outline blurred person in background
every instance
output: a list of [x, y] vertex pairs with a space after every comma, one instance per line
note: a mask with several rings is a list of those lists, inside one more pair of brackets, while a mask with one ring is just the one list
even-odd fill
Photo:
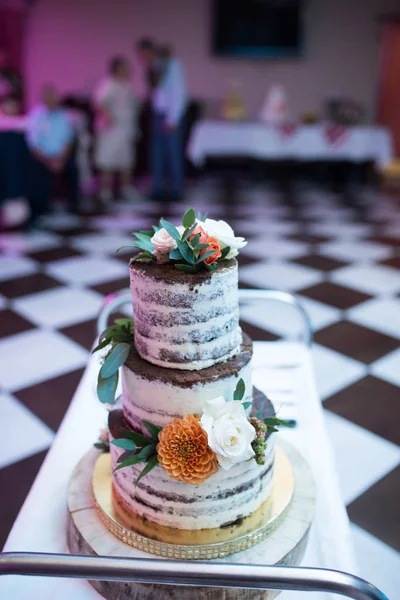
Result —
[[[158, 46], [148, 38], [144, 38], [137, 43], [136, 48], [139, 60], [147, 67], [147, 77], [151, 107], [151, 124], [150, 157], [153, 186], [151, 197], [155, 200], [169, 199], [173, 201], [179, 201], [183, 195], [184, 179], [184, 151], [183, 147], [184, 129], [184, 119], [187, 106], [187, 92], [184, 71], [181, 63], [172, 53], [168, 46]], [[165, 180], [169, 176], [170, 184], [168, 190]]]
[[133, 90], [131, 79], [131, 70], [128, 62], [123, 56], [115, 56], [110, 61], [107, 77], [101, 81], [94, 95], [94, 106], [96, 114], [95, 125], [96, 132], [95, 153], [95, 162], [100, 171], [101, 180], [99, 196], [103, 205], [108, 205], [113, 197], [114, 173], [120, 173], [123, 199], [132, 200], [138, 198], [138, 194], [132, 184], [132, 171], [135, 159], [135, 140], [138, 134], [138, 102]]
[[69, 208], [71, 212], [78, 212], [79, 192], [78, 172], [76, 167], [74, 147], [75, 137], [73, 126], [66, 112], [60, 105], [60, 100], [58, 92], [55, 86], [47, 83], [42, 89], [41, 98], [41, 104], [33, 108], [28, 115], [26, 133], [28, 146], [32, 155], [28, 187], [28, 195], [31, 207], [31, 224], [36, 225], [38, 218], [50, 210], [52, 189], [55, 176], [61, 174], [65, 175], [67, 179]]
[[0, 44], [0, 103], [2, 104], [4, 113], [14, 115], [20, 113], [22, 109], [23, 97], [23, 85], [21, 76], [17, 69], [13, 68], [9, 63], [8, 54], [5, 46]]

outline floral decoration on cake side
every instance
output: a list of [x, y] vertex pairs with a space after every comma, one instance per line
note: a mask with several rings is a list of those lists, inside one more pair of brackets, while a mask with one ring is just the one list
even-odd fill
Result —
[[154, 261], [160, 264], [173, 264], [178, 269], [190, 273], [196, 273], [204, 269], [215, 271], [222, 262], [236, 257], [241, 249], [248, 243], [243, 237], [235, 236], [234, 232], [230, 225], [222, 220], [217, 221], [195, 213], [194, 208], [189, 208], [185, 213], [182, 221], [182, 225], [178, 226], [162, 218], [157, 226], [153, 226], [152, 230], [145, 230], [133, 233], [134, 241], [131, 247], [135, 248], [140, 251], [133, 260], [145, 259]]
[[112, 444], [125, 450], [118, 459], [117, 470], [134, 465], [146, 463], [137, 478], [136, 483], [156, 466], [162, 467], [171, 478], [186, 484], [200, 485], [220, 469], [228, 470], [236, 465], [253, 459], [260, 465], [265, 464], [266, 434], [278, 431], [277, 426], [293, 427], [293, 423], [276, 418], [247, 417], [246, 411], [250, 406], [251, 402], [242, 402], [245, 391], [244, 381], [240, 379], [236, 387], [233, 398], [228, 400], [221, 396], [206, 402], [202, 415], [190, 414], [182, 418], [177, 418], [162, 428], [145, 421], [141, 422], [149, 433], [149, 437], [130, 430], [124, 430], [125, 437], [112, 440]]

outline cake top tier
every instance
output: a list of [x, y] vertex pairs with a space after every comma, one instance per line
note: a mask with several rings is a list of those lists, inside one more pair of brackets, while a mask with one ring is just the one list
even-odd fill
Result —
[[238, 288], [238, 273], [236, 259], [224, 262], [215, 272], [204, 271], [196, 273], [189, 273], [178, 270], [172, 265], [159, 265], [155, 263], [139, 261], [130, 263], [130, 282], [134, 315], [134, 339], [136, 349], [143, 359], [161, 367], [186, 370], [199, 370], [227, 360], [239, 353], [242, 336], [239, 323]]
[[142, 358], [158, 366], [186, 370], [200, 370], [230, 359], [239, 352], [242, 339], [239, 323], [237, 263], [235, 259], [240, 249], [246, 245], [244, 238], [236, 237], [231, 227], [225, 221], [215, 221], [195, 213], [194, 209], [189, 208], [183, 217], [182, 224], [177, 226], [163, 219], [153, 229], [136, 233], [133, 246], [140, 251], [130, 262], [130, 279], [135, 325], [134, 336], [136, 349]]

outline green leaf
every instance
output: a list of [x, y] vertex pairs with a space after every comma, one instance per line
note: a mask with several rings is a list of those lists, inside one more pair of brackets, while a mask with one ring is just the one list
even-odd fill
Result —
[[161, 225], [173, 239], [177, 242], [181, 240], [181, 236], [179, 232], [175, 226], [171, 223], [170, 222], [163, 219], [160, 219], [160, 223]]
[[114, 374], [125, 362], [129, 354], [131, 348], [130, 344], [126, 343], [118, 343], [114, 348], [105, 361], [102, 366], [100, 372], [102, 378], [108, 378]]
[[112, 376], [106, 378], [102, 378], [100, 370], [98, 377], [97, 390], [97, 394], [100, 402], [105, 403], [113, 404], [115, 400], [115, 395], [117, 387], [119, 374], [117, 370]]
[[204, 244], [202, 243], [197, 244], [194, 248], [196, 250], [200, 250], [205, 249], [209, 247], [209, 244], [208, 243]]
[[177, 242], [178, 248], [183, 258], [186, 262], [190, 264], [194, 264], [195, 263], [195, 259], [192, 251], [187, 244], [187, 242], [183, 242], [180, 240], [178, 241]]
[[133, 249], [136, 246], [132, 244], [133, 245], [124, 245], [120, 247], [116, 250], [116, 254], [117, 253], [121, 250], [127, 248]]
[[158, 463], [158, 459], [157, 455], [155, 455], [149, 459], [146, 465], [142, 471], [140, 473], [136, 481], [136, 484], [146, 475], [155, 467], [156, 467]]
[[250, 407], [252, 403], [250, 402], [244, 402], [246, 403], [242, 403], [243, 408], [246, 410]]
[[196, 217], [195, 212], [193, 208], [188, 208], [184, 215], [182, 223], [184, 227], [189, 228], [195, 223]]
[[179, 270], [189, 273], [197, 273], [196, 268], [190, 265], [184, 264], [175, 264], [175, 267]]
[[127, 333], [121, 330], [120, 332], [114, 334], [112, 338], [112, 342], [115, 346], [115, 344], [126, 343], [131, 346], [133, 343], [133, 337], [131, 333]]
[[217, 270], [218, 266], [218, 264], [214, 263], [215, 264], [208, 265], [207, 263], [203, 263], [207, 270], [211, 272], [213, 272]]
[[140, 239], [136, 241], [135, 242], [135, 247], [139, 249], [143, 250], [151, 254], [152, 254], [154, 249], [152, 243], [151, 244], [150, 238], [143, 238], [145, 239]]
[[267, 433], [278, 432], [280, 431], [276, 428], [271, 426], [267, 426]]
[[107, 443], [103, 442], [97, 442], [93, 444], [95, 448], [100, 449], [104, 451], [109, 451], [109, 447]]
[[142, 420], [144, 421], [142, 421], [143, 424], [152, 436], [157, 440], [158, 440], [158, 434], [162, 431], [162, 427], [157, 426], [147, 421]]
[[111, 337], [111, 334], [115, 332], [116, 331], [116, 327], [114, 326], [109, 326], [111, 327], [107, 327], [100, 335], [100, 340], [101, 340], [106, 337]]
[[170, 252], [169, 257], [172, 260], [182, 260], [183, 257], [178, 249], [175, 249]]
[[145, 461], [156, 452], [156, 444], [152, 444], [142, 449], [140, 452], [129, 457], [121, 463], [114, 470], [114, 472], [122, 468], [135, 465]]
[[133, 319], [131, 318], [117, 318], [119, 319], [115, 319], [115, 321], [114, 321], [117, 325], [122, 326], [127, 324], [131, 325], [133, 323]]
[[229, 253], [231, 249], [229, 246], [227, 246], [221, 250], [221, 257], [219, 259], [220, 261], [225, 259], [226, 257]]
[[137, 445], [138, 446], [143, 448], [154, 442], [150, 439], [138, 433], [129, 430], [123, 429], [122, 432], [124, 433], [125, 437], [134, 441]]
[[156, 444], [154, 443], [152, 444], [150, 444], [142, 449], [139, 454], [142, 460], [146, 460], [156, 452]]
[[243, 379], [242, 378], [238, 381], [233, 397], [234, 400], [239, 400], [239, 401], [243, 399], [245, 392], [245, 384]]
[[193, 249], [196, 247], [199, 242], [200, 238], [200, 234], [199, 233], [195, 235], [191, 241], [190, 244]]
[[151, 243], [150, 240], [153, 235], [153, 233], [152, 231], [148, 233], [140, 232], [138, 232], [134, 234], [138, 240]]
[[260, 420], [262, 420], [263, 415], [263, 411], [261, 407], [256, 414], [255, 417]]
[[126, 467], [135, 465], [141, 462], [143, 462], [144, 458], [143, 460], [139, 455], [140, 454], [134, 454], [134, 455], [128, 458], [118, 465], [114, 470], [115, 473], [118, 470]]
[[279, 427], [277, 426], [284, 427], [293, 428], [296, 424], [292, 421], [281, 420], [281, 419], [274, 417], [270, 417], [268, 418], [263, 419], [263, 422], [269, 427]]
[[132, 235], [136, 235], [140, 234], [144, 235], [148, 237], [153, 237], [154, 233], [153, 229], [149, 229], [151, 230], [141, 230], [138, 232], [133, 232]]
[[92, 354], [102, 349], [111, 343], [111, 339], [112, 338], [108, 337], [104, 339], [92, 350]]
[[205, 213], [203, 216], [199, 211], [197, 217], [198, 221], [200, 221], [204, 222], [207, 218], [208, 213]]
[[142, 251], [135, 255], [131, 260], [134, 262], [136, 262], [136, 261], [144, 258], [147, 259], [155, 260], [155, 256], [152, 254], [146, 251]]
[[153, 232], [156, 233], [158, 230], [159, 232], [160, 227], [159, 227], [155, 225], [153, 225], [152, 228], [153, 228]]
[[121, 453], [121, 454], [117, 459], [117, 463], [119, 464], [123, 462], [129, 458], [135, 455], [137, 453], [134, 451], [125, 451]]
[[136, 450], [137, 446], [133, 440], [125, 438], [119, 438], [118, 439], [114, 439], [111, 443], [116, 446], [120, 448], [122, 448], [126, 450]]
[[213, 256], [211, 255], [215, 254], [215, 250], [211, 250], [207, 252], [200, 256], [199, 257], [196, 262], [196, 264], [198, 264], [202, 262], [210, 256]]
[[195, 223], [192, 227], [188, 228], [187, 227], [182, 235], [182, 241], [186, 241], [194, 231], [197, 227], [197, 223]]

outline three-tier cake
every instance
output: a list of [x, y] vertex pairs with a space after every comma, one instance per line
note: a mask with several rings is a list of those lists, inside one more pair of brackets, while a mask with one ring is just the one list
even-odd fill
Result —
[[[101, 386], [117, 374], [112, 367], [122, 355], [122, 409], [111, 411], [109, 417], [113, 508], [117, 517], [127, 527], [150, 538], [164, 542], [193, 545], [229, 540], [254, 530], [265, 522], [274, 476], [274, 411], [268, 400], [251, 385], [252, 342], [239, 326], [238, 285], [238, 265], [235, 257], [246, 242], [236, 236], [226, 222], [197, 218], [191, 208], [186, 213], [181, 228], [163, 220], [153, 231], [136, 233], [136, 246], [142, 253], [130, 262], [130, 282], [134, 315], [133, 344], [127, 347], [128, 326], [117, 335], [106, 331], [100, 341], [103, 347], [112, 339], [113, 343], [98, 377]], [[261, 409], [255, 417], [252, 408], [254, 398]]]

